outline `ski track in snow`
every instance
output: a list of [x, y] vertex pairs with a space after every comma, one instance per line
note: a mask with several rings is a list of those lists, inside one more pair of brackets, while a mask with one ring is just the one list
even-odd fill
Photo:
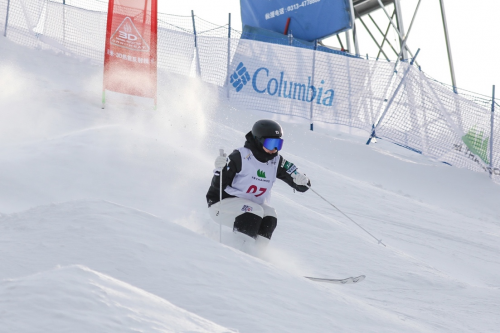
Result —
[[[221, 99], [217, 87], [173, 75], [163, 79], [158, 111], [152, 111], [148, 102], [110, 93], [105, 111], [99, 107], [103, 69], [59, 54], [26, 49], [0, 37], [0, 48], [6, 56], [0, 67], [0, 83], [7, 88], [0, 96], [0, 182], [0, 327], [10, 332], [46, 332], [49, 323], [57, 323], [52, 332], [85, 332], [94, 331], [261, 332], [496, 332], [500, 323], [498, 309], [500, 302], [499, 187], [489, 181], [485, 175], [442, 165], [379, 139], [375, 147], [364, 145], [367, 136], [347, 133], [338, 127], [318, 124], [312, 133], [306, 121], [254, 111], [234, 109]], [[219, 226], [210, 221], [204, 197], [212, 175], [213, 160], [221, 147], [228, 153], [240, 146], [255, 120], [274, 117], [284, 125], [285, 143], [282, 154], [309, 176], [315, 189], [387, 245], [382, 246], [313, 193], [298, 194], [282, 183], [276, 183], [272, 201], [278, 212], [278, 227], [267, 252], [250, 255], [225, 244], [231, 243], [232, 231], [223, 228], [223, 244], [219, 244]], [[306, 280], [302, 275], [341, 278], [366, 274], [366, 280], [356, 285], [325, 285]]]

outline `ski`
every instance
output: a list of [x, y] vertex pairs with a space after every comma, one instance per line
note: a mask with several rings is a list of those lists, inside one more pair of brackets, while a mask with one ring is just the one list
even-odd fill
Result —
[[330, 283], [335, 284], [352, 284], [360, 282], [364, 280], [365, 279], [365, 275], [361, 275], [357, 277], [351, 277], [343, 279], [334, 279], [326, 278], [308, 277], [306, 276], [305, 278], [309, 279], [316, 282]]

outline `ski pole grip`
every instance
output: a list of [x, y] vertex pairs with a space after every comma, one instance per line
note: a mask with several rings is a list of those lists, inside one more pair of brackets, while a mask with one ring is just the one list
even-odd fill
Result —
[[225, 150], [221, 148], [220, 150], [219, 148], [220, 156], [225, 156], [224, 151]]

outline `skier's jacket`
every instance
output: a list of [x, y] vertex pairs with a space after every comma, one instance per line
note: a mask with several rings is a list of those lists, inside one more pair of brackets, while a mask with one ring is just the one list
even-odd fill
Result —
[[[291, 174], [297, 170], [296, 166], [292, 163], [284, 159], [278, 152], [271, 154], [265, 152], [261, 143], [255, 140], [251, 132], [245, 135], [246, 141], [243, 147], [248, 149], [256, 160], [262, 163], [272, 163], [278, 161], [277, 167], [272, 169], [276, 171], [276, 175], [267, 175], [272, 179], [276, 178], [280, 179], [299, 192], [304, 192], [308, 190], [308, 186], [301, 186], [294, 183]], [[246, 151], [240, 148], [239, 150], [234, 150], [228, 157], [228, 162], [222, 173], [222, 199], [234, 197], [244, 197], [257, 203], [262, 203], [262, 198], [259, 198], [260, 192], [254, 191], [255, 195], [249, 196], [253, 191], [248, 192], [243, 189], [238, 189], [233, 186], [235, 182], [235, 178], [239, 178], [236, 187], [241, 183], [241, 177], [236, 177], [242, 170], [242, 156], [240, 151]], [[220, 177], [219, 170], [214, 170], [214, 175], [212, 179], [211, 185], [206, 196], [209, 208], [213, 204], [219, 202], [220, 198]], [[226, 192], [226, 187], [230, 193], [241, 193], [241, 195], [233, 195]], [[248, 159], [248, 156], [243, 157]]]

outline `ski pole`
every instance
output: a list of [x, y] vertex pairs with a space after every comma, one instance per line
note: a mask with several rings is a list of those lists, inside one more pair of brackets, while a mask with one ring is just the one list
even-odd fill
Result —
[[334, 205], [327, 200], [317, 192], [313, 189], [312, 190], [311, 186], [305, 185], [312, 191], [322, 199], [337, 210], [347, 218], [368, 234], [378, 242], [378, 244], [382, 244], [385, 248], [386, 246], [382, 241], [381, 239], [378, 239], [369, 232], [364, 228], [347, 215]]
[[[219, 208], [219, 212], [221, 211], [220, 207], [222, 199], [222, 172], [224, 168], [223, 166], [220, 171], [220, 193]], [[221, 244], [222, 227], [222, 225], [220, 222], [219, 224], [220, 237], [219, 240]], [[220, 156], [226, 156], [226, 154], [224, 154], [224, 150], [221, 148], [220, 150], [219, 148]]]

